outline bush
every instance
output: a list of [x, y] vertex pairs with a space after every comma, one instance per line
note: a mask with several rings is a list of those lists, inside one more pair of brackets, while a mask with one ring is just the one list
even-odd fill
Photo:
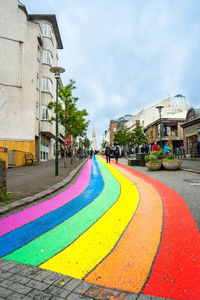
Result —
[[169, 154], [167, 157], [167, 159], [171, 160], [175, 159], [175, 155], [173, 154]]
[[158, 161], [163, 159], [167, 156], [166, 155], [163, 149], [158, 150], [160, 151], [152, 151], [149, 155], [145, 155], [145, 160], [146, 162], [151, 161]]
[[11, 200], [11, 196], [12, 195], [8, 194], [7, 188], [5, 187], [4, 187], [0, 189], [0, 201], [2, 202]]

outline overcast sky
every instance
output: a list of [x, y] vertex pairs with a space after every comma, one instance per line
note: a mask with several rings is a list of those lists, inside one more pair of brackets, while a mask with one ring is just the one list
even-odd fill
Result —
[[77, 88], [76, 94], [79, 98], [79, 108], [86, 108], [89, 114], [90, 124], [87, 137], [92, 138], [92, 127], [96, 130], [98, 146], [101, 144], [104, 131], [108, 128], [110, 119], [114, 119], [127, 114], [136, 114], [142, 109], [152, 105], [166, 98], [180, 93], [188, 98], [190, 105], [199, 107], [200, 81], [200, 0], [195, 0], [57, 0], [21, 0], [30, 14], [56, 14], [64, 49], [59, 51], [59, 65], [65, 68], [66, 72], [61, 76], [65, 85], [70, 78], [75, 79]]

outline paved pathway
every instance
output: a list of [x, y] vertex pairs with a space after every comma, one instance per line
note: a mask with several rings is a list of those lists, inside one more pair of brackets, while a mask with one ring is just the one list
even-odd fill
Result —
[[19, 299], [20, 295], [25, 295], [25, 299], [78, 299], [83, 296], [95, 299], [150, 299], [154, 296], [172, 299], [199, 299], [200, 273], [200, 243], [199, 234], [195, 223], [183, 199], [173, 190], [161, 182], [120, 164], [107, 164], [101, 159], [96, 159], [87, 162], [75, 184], [61, 194], [44, 202], [1, 220], [0, 225], [0, 256], [4, 259], [0, 260], [0, 295], [7, 299]]

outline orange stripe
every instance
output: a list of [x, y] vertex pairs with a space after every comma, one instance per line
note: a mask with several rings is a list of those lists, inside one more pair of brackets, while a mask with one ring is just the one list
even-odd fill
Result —
[[126, 170], [112, 163], [112, 165], [127, 177], [128, 179], [136, 184], [141, 196], [141, 200], [135, 215], [117, 245], [109, 256], [92, 271], [85, 279], [86, 281], [105, 286], [137, 293], [140, 292], [147, 278], [159, 245], [160, 241], [162, 227], [163, 207], [161, 198], [157, 191], [152, 186], [141, 179], [131, 174]]

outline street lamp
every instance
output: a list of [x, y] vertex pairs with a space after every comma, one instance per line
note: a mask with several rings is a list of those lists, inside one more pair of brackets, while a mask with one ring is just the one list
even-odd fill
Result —
[[161, 106], [156, 106], [157, 110], [158, 108], [160, 119], [160, 145], [162, 149], [162, 135], [161, 122], [161, 112], [164, 107], [165, 106], [163, 106], [159, 105]]
[[56, 144], [55, 161], [55, 176], [58, 176], [58, 87], [60, 76], [60, 74], [65, 72], [65, 69], [61, 67], [55, 66], [57, 67], [51, 67], [49, 71], [55, 74], [56, 84]]

